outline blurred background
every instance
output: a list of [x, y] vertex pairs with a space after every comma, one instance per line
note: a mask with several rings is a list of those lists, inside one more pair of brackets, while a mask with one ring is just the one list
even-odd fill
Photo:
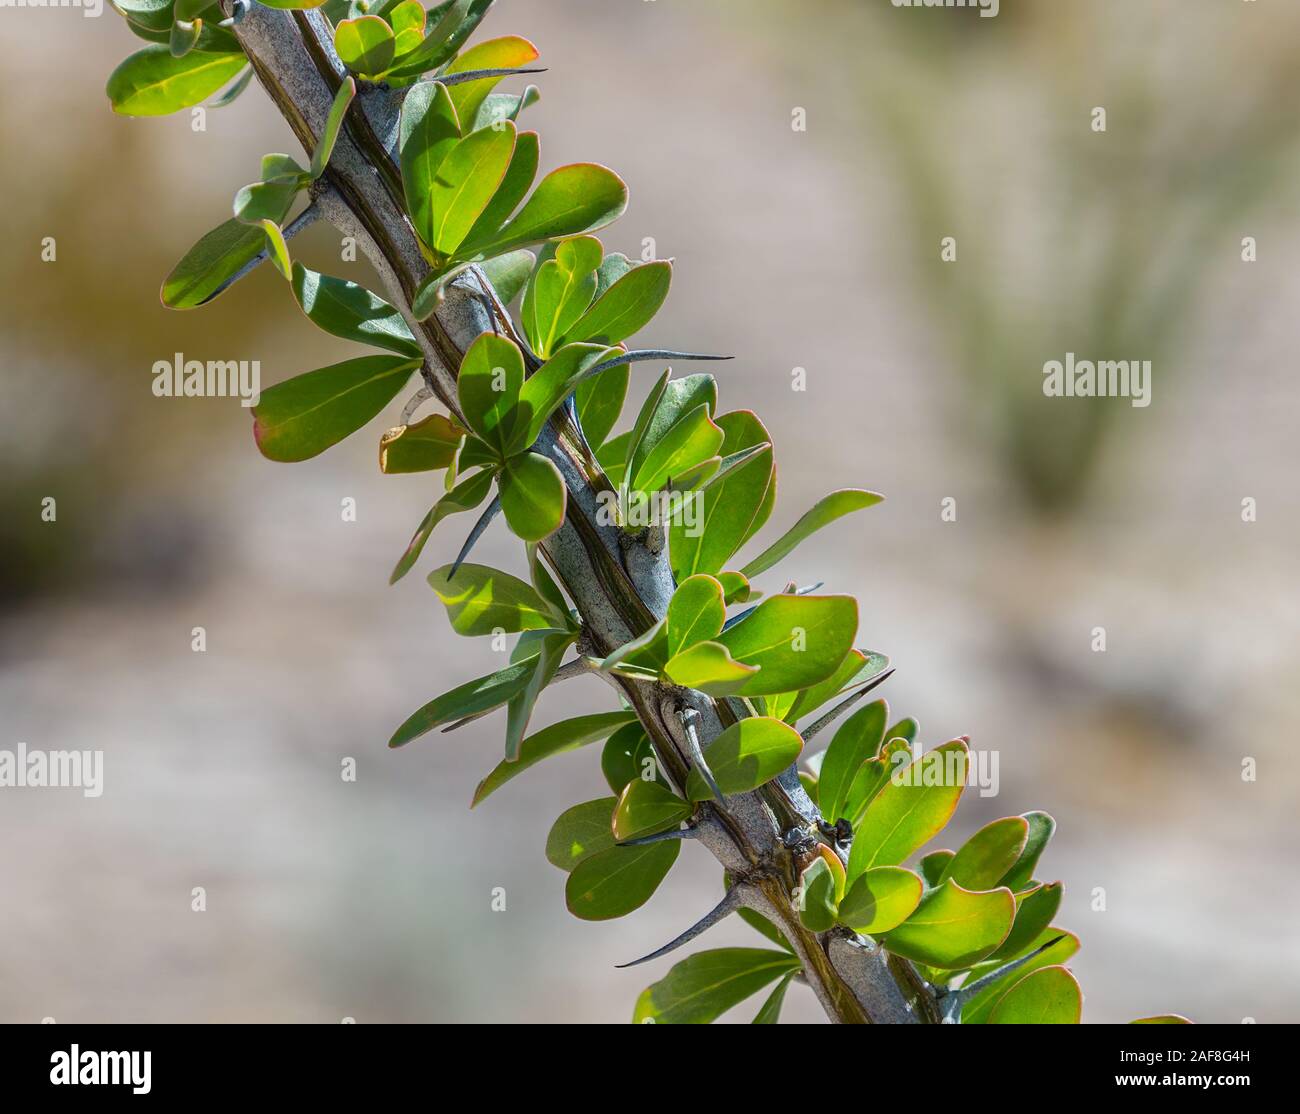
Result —
[[[541, 130], [545, 167], [592, 158], [617, 168], [631, 185], [631, 212], [604, 236], [608, 249], [677, 259], [674, 293], [646, 340], [738, 356], [719, 371], [724, 408], [755, 407], [775, 437], [781, 490], [768, 541], [833, 486], [867, 485], [889, 500], [801, 548], [788, 573], [861, 597], [861, 643], [890, 653], [899, 670], [884, 691], [896, 714], [917, 716], [928, 746], [962, 733], [1000, 755], [1000, 794], [963, 800], [946, 846], [995, 817], [1043, 807], [1060, 825], [1040, 873], [1067, 883], [1059, 922], [1080, 934], [1086, 1022], [1175, 1011], [1204, 1022], [1300, 1021], [1300, 891], [1295, 886], [1300, 582], [1295, 301], [1300, 294], [1300, 6], [1227, 0], [1002, 0], [1001, 12], [895, 9], [885, 0], [501, 0], [480, 33], [530, 36], [550, 68], [528, 122]], [[689, 847], [656, 898], [626, 921], [584, 925], [564, 912], [563, 879], [542, 857], [549, 823], [567, 806], [605, 793], [596, 747], [549, 761], [469, 813], [472, 789], [501, 754], [498, 718], [388, 752], [390, 729], [434, 694], [495, 667], [484, 647], [455, 639], [421, 574], [388, 588], [386, 575], [435, 493], [429, 478], [380, 476], [375, 445], [400, 408], [313, 462], [289, 468], [259, 458], [237, 399], [155, 399], [151, 368], [157, 359], [259, 359], [265, 384], [359, 353], [310, 327], [280, 279], [265, 267], [202, 312], [168, 313], [158, 303], [160, 279], [200, 234], [221, 221], [265, 151], [296, 151], [290, 133], [256, 86], [194, 131], [189, 115], [138, 121], [111, 115], [102, 85], [136, 42], [111, 11], [5, 9], [0, 159], [0, 748], [104, 750], [105, 793], [0, 791], [0, 1021], [626, 1021], [638, 992], [671, 965], [614, 970], [672, 937], [717, 901], [718, 869]], [[1154, 361], [1153, 404], [1042, 397], [1042, 363], [1065, 355]], [[307, 265], [367, 282], [366, 264], [341, 262], [338, 235], [317, 227], [293, 246]], [[543, 700], [539, 723], [611, 706], [605, 686], [587, 679]], [[515, 569], [519, 554], [493, 529], [480, 557]], [[712, 931], [705, 945], [761, 942], [739, 922]], [[820, 1018], [810, 993], [793, 991], [787, 1019]], [[447, 528], [420, 567], [444, 561], [462, 535]], [[939, 261], [944, 236], [957, 238], [958, 262]]]

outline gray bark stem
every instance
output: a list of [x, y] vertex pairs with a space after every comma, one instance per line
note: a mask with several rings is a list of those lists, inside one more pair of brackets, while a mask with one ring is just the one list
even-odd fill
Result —
[[[818, 935], [804, 929], [793, 902], [800, 867], [780, 837], [794, 826], [815, 837], [818, 815], [792, 770], [757, 792], [727, 798], [725, 808], [706, 803], [697, 838], [737, 880], [747, 881], [745, 902], [779, 926], [803, 963], [805, 978], [833, 1022], [938, 1022], [942, 1018], [933, 992], [908, 963], [888, 956], [878, 945], [840, 929]], [[451, 414], [458, 415], [455, 379], [462, 355], [477, 336], [493, 329], [513, 337], [513, 323], [480, 270], [472, 267], [449, 290], [444, 304], [426, 321], [417, 323], [410, 311], [412, 296], [429, 269], [404, 210], [396, 143], [401, 92], [363, 85], [349, 112], [316, 197], [323, 218], [357, 242], [379, 274], [390, 300], [404, 313], [427, 358], [422, 372], [427, 385]], [[649, 629], [664, 613], [674, 585], [666, 552], [630, 538], [597, 515], [599, 493], [610, 487], [569, 418], [555, 419], [537, 448], [558, 466], [569, 490], [566, 522], [541, 548], [578, 609], [592, 650], [604, 655]], [[329, 24], [319, 11], [288, 12], [256, 6], [233, 28], [261, 83], [308, 153], [313, 150], [345, 71], [334, 52]], [[699, 739], [707, 745], [724, 727], [752, 711], [744, 701], [715, 701], [698, 692], [619, 678], [615, 683], [629, 699], [652, 740], [664, 772], [682, 789], [689, 769], [689, 749], [677, 713], [686, 706], [697, 710]]]

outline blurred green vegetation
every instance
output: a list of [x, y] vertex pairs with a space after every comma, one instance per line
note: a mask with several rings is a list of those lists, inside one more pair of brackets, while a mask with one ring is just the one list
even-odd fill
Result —
[[[895, 243], [908, 294], [929, 308], [937, 354], [961, 384], [960, 431], [964, 440], [992, 447], [1002, 471], [1029, 511], [1046, 517], [1071, 513], [1086, 501], [1107, 450], [1152, 427], [1151, 410], [1134, 410], [1126, 398], [1069, 403], [1042, 395], [1042, 364], [1074, 352], [1079, 358], [1152, 360], [1155, 400], [1175, 392], [1187, 355], [1197, 341], [1198, 313], [1230, 267], [1241, 265], [1241, 241], [1296, 167], [1300, 122], [1293, 107], [1300, 95], [1300, 5], [1287, 16], [1298, 34], [1281, 37], [1239, 3], [1188, 15], [1185, 2], [1004, 0], [998, 19], [982, 19], [976, 10], [909, 10], [851, 0], [836, 0], [820, 22], [838, 32], [790, 63], [839, 74], [840, 106], [861, 120], [868, 167], [895, 191], [905, 224]], [[765, 18], [795, 34], [784, 5], [767, 4]], [[958, 262], [940, 262], [940, 240], [950, 235], [958, 241]], [[1094, 106], [1107, 109], [1106, 133], [1091, 130]]]

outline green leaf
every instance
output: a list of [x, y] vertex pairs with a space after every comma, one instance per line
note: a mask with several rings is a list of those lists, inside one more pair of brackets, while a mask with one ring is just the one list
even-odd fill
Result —
[[1028, 825], [1024, 818], [1018, 816], [995, 820], [979, 830], [959, 849], [944, 871], [941, 880], [951, 879], [968, 890], [985, 890], [994, 888], [1018, 860], [1026, 844], [1028, 833]]
[[758, 670], [735, 661], [726, 647], [714, 640], [697, 644], [673, 656], [665, 665], [663, 671], [665, 677], [674, 684], [701, 691], [716, 697], [731, 695], [739, 691]]
[[452, 514], [465, 512], [481, 505], [491, 488], [493, 474], [489, 471], [484, 471], [467, 478], [440, 499], [423, 519], [390, 576], [390, 584], [394, 584], [408, 573], [418, 559], [432, 532], [442, 520]]
[[901, 925], [882, 938], [886, 948], [894, 954], [941, 969], [961, 969], [969, 966], [996, 950], [1010, 931], [1015, 913], [1015, 901], [1010, 891], [1005, 888], [979, 893], [966, 890], [953, 881], [949, 880], [924, 896], [914, 913]]
[[531, 273], [535, 262], [535, 254], [525, 248], [484, 262], [481, 266], [502, 304], [507, 305], [513, 301], [523, 287]]
[[922, 857], [919, 863], [919, 870], [927, 886], [931, 888], [938, 886], [949, 863], [956, 853], [948, 849], [940, 849], [929, 853]]
[[151, 116], [166, 115], [197, 104], [216, 92], [239, 72], [248, 62], [242, 53], [218, 54], [192, 51], [179, 58], [173, 56], [167, 46], [158, 44], [146, 47], [125, 59], [108, 78], [106, 89], [113, 111], [127, 116]]
[[554, 628], [554, 620], [546, 603], [529, 584], [504, 572], [481, 565], [464, 563], [448, 578], [453, 566], [445, 565], [429, 574], [428, 581], [446, 607], [453, 630], [462, 635], [477, 636], [493, 634], [497, 632], [511, 633]]
[[942, 829], [953, 814], [966, 783], [968, 751], [965, 741], [955, 740], [928, 752], [901, 770], [894, 771], [868, 807], [861, 824], [856, 826], [847, 872], [852, 880], [875, 866], [899, 865]]
[[233, 217], [203, 236], [177, 264], [164, 282], [160, 297], [167, 307], [178, 310], [195, 308], [212, 299], [223, 285], [263, 249], [266, 240], [260, 227], [246, 225]]
[[511, 453], [512, 433], [520, 391], [524, 382], [524, 365], [522, 353], [512, 340], [492, 333], [484, 333], [473, 342], [463, 357], [457, 384], [460, 405], [469, 427], [504, 459]]
[[201, 20], [190, 22], [179, 18], [173, 23], [169, 43], [169, 51], [173, 57], [180, 58], [189, 53], [196, 45], [202, 32], [203, 24]]
[[458, 253], [461, 258], [486, 257], [549, 240], [595, 231], [613, 222], [625, 211], [627, 203], [627, 187], [611, 170], [597, 164], [583, 163], [562, 167], [545, 176], [517, 215], [497, 232], [481, 240], [471, 236], [462, 244]]
[[725, 620], [725, 608], [721, 584], [711, 576], [700, 575], [688, 578], [678, 585], [668, 605], [666, 618], [667, 622], [668, 653], [674, 655], [699, 643], [715, 639], [721, 633]]
[[1000, 958], [1009, 959], [1018, 954], [1035, 940], [1051, 923], [1059, 909], [1063, 892], [1063, 886], [1059, 882], [1038, 886], [1016, 895], [1017, 907], [1016, 915], [1012, 930], [998, 950], [988, 958], [992, 961]]
[[[539, 57], [537, 48], [528, 40], [518, 36], [505, 36], [479, 43], [462, 54], [444, 72], [444, 76], [480, 70], [492, 70], [524, 68]], [[472, 127], [485, 100], [502, 78], [497, 76], [456, 84], [450, 91], [458, 116], [466, 128]]]
[[[802, 748], [802, 739], [794, 729], [781, 721], [767, 717], [749, 717], [741, 720], [722, 731], [703, 751], [704, 757], [722, 793], [729, 796], [752, 791], [771, 780], [796, 761]], [[693, 801], [709, 800], [714, 795], [698, 770], [692, 769], [687, 782], [687, 797]]]
[[716, 456], [724, 438], [723, 431], [712, 420], [707, 407], [701, 404], [674, 424], [643, 458], [632, 477], [630, 487], [637, 492], [652, 493], [664, 488], [670, 480], [677, 481], [697, 465]]
[[513, 435], [508, 450], [511, 454], [524, 450], [536, 443], [547, 421], [573, 392], [579, 380], [608, 350], [598, 345], [574, 344], [561, 349], [524, 383], [519, 395], [519, 410], [512, 424]]
[[388, 743], [390, 748], [400, 747], [433, 729], [462, 718], [492, 710], [505, 704], [527, 686], [535, 669], [535, 656], [512, 664], [497, 672], [471, 681], [436, 698], [418, 710], [399, 727]]
[[1056, 822], [1049, 814], [1042, 812], [1031, 812], [1022, 815], [1028, 826], [1028, 837], [1024, 848], [1013, 867], [999, 880], [999, 884], [1007, 886], [1016, 892], [1029, 885], [1040, 858], [1055, 830]]
[[774, 1024], [778, 1022], [786, 991], [795, 975], [793, 971], [783, 976], [764, 1003], [760, 1010], [751, 1024]]
[[533, 659], [535, 668], [524, 688], [509, 700], [505, 749], [507, 761], [516, 761], [540, 693], [549, 685], [560, 665], [564, 654], [577, 638], [577, 632], [565, 631], [541, 634], [539, 641], [540, 651]]
[[435, 69], [451, 59], [485, 14], [494, 0], [451, 0], [431, 9], [429, 13], [438, 19], [422, 42], [404, 57], [386, 76], [390, 78], [418, 76], [428, 70]]
[[392, 305], [357, 283], [311, 271], [296, 263], [293, 269], [291, 284], [295, 297], [303, 311], [312, 322], [325, 331], [340, 338], [383, 348], [410, 357], [422, 357], [422, 351], [401, 315]]
[[908, 717], [899, 721], [887, 729], [885, 737], [887, 741], [897, 738], [905, 739], [909, 744], [914, 743], [920, 728], [916, 719]]
[[591, 341], [612, 346], [633, 335], [651, 321], [666, 299], [672, 279], [672, 264], [666, 261], [648, 262], [632, 269], [607, 290], [575, 323], [562, 332], [563, 342]]
[[646, 458], [673, 427], [689, 414], [703, 405], [711, 415], [717, 408], [717, 386], [713, 376], [705, 374], [696, 374], [673, 380], [669, 368], [647, 396], [636, 421], [628, 457], [628, 474], [634, 474], [640, 470]]
[[1174, 1024], [1193, 1024], [1190, 1020], [1181, 1015], [1171, 1014], [1147, 1017], [1133, 1020], [1130, 1024], [1157, 1024], [1161, 1025]]
[[629, 782], [622, 791], [612, 821], [615, 840], [622, 842], [676, 828], [693, 813], [691, 805], [674, 794], [666, 787], [654, 781], [645, 781], [638, 777]]
[[540, 100], [540, 91], [536, 85], [529, 84], [522, 94], [492, 93], [483, 102], [478, 111], [473, 124], [473, 129], [489, 126], [501, 120], [511, 120], [517, 123], [522, 112]]
[[1048, 966], [1033, 972], [1022, 979], [1003, 995], [991, 1012], [988, 1020], [988, 1024], [1078, 1024], [1081, 1018], [1082, 993], [1076, 978], [1064, 966]]
[[509, 459], [500, 477], [500, 490], [502, 509], [511, 531], [525, 542], [540, 542], [560, 527], [564, 520], [566, 505], [566, 491], [563, 479], [555, 465], [537, 453], [526, 453]]
[[613, 919], [631, 913], [648, 901], [672, 867], [680, 851], [680, 842], [676, 840], [635, 847], [613, 847], [583, 860], [569, 876], [565, 891], [567, 908], [579, 919], [594, 921]]
[[717, 640], [727, 647], [736, 661], [761, 669], [740, 691], [739, 695], [754, 696], [785, 692], [810, 686], [833, 674], [850, 651], [857, 626], [857, 603], [849, 596], [777, 595], [761, 603], [743, 620], [723, 632]]
[[434, 414], [419, 422], [392, 428], [383, 435], [380, 444], [380, 471], [385, 474], [405, 474], [449, 468], [453, 463], [467, 432], [446, 415]]
[[[477, 786], [471, 804], [472, 808], [529, 768], [549, 757], [577, 749], [606, 738], [622, 727], [635, 722], [635, 715], [630, 711], [619, 711], [575, 717], [549, 726], [524, 739], [519, 749], [518, 757], [513, 761], [502, 761]], [[609, 827], [609, 812], [613, 806], [612, 799], [605, 815], [604, 826]]]
[[261, 454], [274, 461], [295, 462], [311, 458], [340, 441], [372, 420], [398, 393], [421, 361], [397, 356], [365, 356], [298, 376], [265, 390], [253, 410], [255, 439]]
[[1033, 971], [1065, 963], [1078, 951], [1079, 941], [1076, 936], [1057, 927], [1049, 927], [1016, 955], [981, 964], [971, 971], [966, 981], [971, 983], [992, 973], [1005, 964], [1043, 949], [1023, 965], [979, 991], [962, 1007], [961, 1020], [963, 1024], [985, 1024], [1000, 999], [1010, 988]]
[[545, 851], [547, 861], [565, 872], [571, 872], [585, 859], [614, 847], [611, 819], [613, 810], [617, 803], [616, 798], [608, 797], [579, 804], [567, 810], [558, 817], [548, 834]]
[[403, 186], [407, 207], [414, 228], [426, 243], [432, 243], [434, 222], [433, 199], [438, 171], [447, 155], [460, 141], [459, 123], [447, 88], [438, 82], [426, 82], [411, 87], [403, 100], [399, 123], [399, 152]]
[[395, 52], [395, 37], [392, 29], [387, 22], [377, 16], [365, 15], [358, 18], [341, 21], [335, 29], [334, 45], [339, 58], [351, 72], [365, 76], [381, 74], [392, 63]]
[[876, 505], [884, 499], [882, 495], [858, 489], [845, 489], [826, 496], [811, 509], [784, 535], [741, 569], [742, 573], [751, 579], [774, 566], [812, 534], [847, 514]]
[[867, 809], [886, 785], [890, 783], [891, 776], [912, 761], [912, 751], [904, 740], [898, 739], [885, 743], [879, 757], [863, 765], [853, 780], [844, 808], [844, 815], [857, 831], [863, 823]]
[[485, 209], [500, 185], [511, 160], [516, 138], [515, 126], [508, 121], [501, 129], [487, 128], [470, 134], [448, 150], [436, 172], [427, 201], [427, 223], [416, 228], [428, 244], [444, 256], [452, 256]]
[[624, 365], [585, 379], [577, 386], [576, 401], [579, 423], [591, 448], [596, 451], [604, 444], [621, 413], [630, 380], [630, 367]]
[[[693, 573], [718, 573], [732, 556], [767, 520], [775, 500], [775, 473], [770, 447], [713, 484], [703, 493], [699, 521], [704, 523], [703, 530], [692, 530], [682, 519], [675, 520], [670, 530], [670, 555], [675, 575], [680, 579]], [[716, 421], [724, 436], [720, 451], [725, 457], [771, 442], [767, 430], [751, 411], [739, 411], [720, 416]]]
[[865, 872], [853, 882], [839, 906], [838, 919], [859, 933], [874, 935], [886, 933], [904, 922], [915, 911], [921, 900], [924, 889], [922, 879], [912, 872], [898, 867], [879, 867]]
[[291, 180], [257, 182], [243, 187], [235, 195], [233, 206], [234, 216], [244, 224], [259, 225], [265, 220], [278, 225], [284, 219], [301, 189], [301, 183]]
[[[532, 131], [518, 132], [510, 163], [495, 193], [465, 239], [465, 243], [476, 243], [496, 234], [519, 206], [536, 178], [540, 155], [538, 134]], [[486, 253], [483, 258], [487, 261], [495, 257], [506, 258], [517, 256], [521, 252], [506, 252], [503, 256], [499, 253]], [[531, 263], [528, 274], [533, 273]]]
[[673, 966], [665, 978], [647, 988], [637, 1000], [633, 1019], [635, 1023], [680, 1024], [709, 1024], [725, 1012], [775, 981], [800, 969], [799, 960], [786, 951], [744, 948], [727, 948], [699, 952]]
[[845, 720], [836, 733], [827, 750], [818, 774], [819, 784], [819, 797], [824, 815], [833, 820], [843, 816], [852, 782], [863, 763], [876, 756], [883, 739], [884, 729], [888, 714], [888, 706], [882, 699], [864, 707]]
[[272, 263], [287, 281], [291, 281], [292, 271], [292, 265], [282, 231], [276, 223], [270, 220], [262, 220], [257, 223], [264, 233], [265, 245]]
[[817, 933], [826, 932], [835, 925], [837, 908], [836, 895], [836, 880], [831, 868], [823, 857], [818, 855], [808, 867], [801, 873], [799, 886], [801, 898], [799, 913], [801, 922], [809, 931]]
[[558, 342], [564, 331], [580, 317], [593, 298], [597, 284], [596, 271], [603, 257], [600, 241], [594, 237], [582, 236], [560, 242], [549, 258], [543, 257], [534, 274], [524, 297], [521, 310], [521, 323], [535, 352], [547, 359], [559, 346]]
[[[792, 723], [816, 711], [836, 697], [844, 695], [875, 679], [889, 667], [889, 657], [876, 652], [853, 649], [833, 674], [825, 680], [798, 693], [783, 718]], [[886, 734], [885, 739], [892, 737]]]
[[[347, 110], [356, 94], [356, 82], [351, 76], [344, 78], [337, 92], [328, 115], [325, 127], [312, 155], [310, 172], [312, 179], [319, 179], [324, 172], [332, 154]], [[414, 0], [407, 0], [413, 4]]]
[[636, 779], [651, 780], [667, 787], [667, 783], [659, 769], [652, 744], [638, 721], [622, 727], [608, 739], [602, 753], [601, 762], [602, 772], [611, 789], [616, 793], [621, 793], [626, 786]]

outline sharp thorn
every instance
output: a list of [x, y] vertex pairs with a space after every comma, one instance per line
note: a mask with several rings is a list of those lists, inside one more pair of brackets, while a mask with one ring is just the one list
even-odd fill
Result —
[[742, 883], [732, 887], [714, 909], [672, 941], [651, 953], [628, 963], [615, 966], [619, 969], [626, 969], [652, 961], [665, 955], [690, 942], [740, 907], [746, 884]]
[[620, 847], [638, 847], [666, 841], [695, 839], [699, 837], [695, 824], [683, 828], [673, 829], [615, 843]]
[[471, 531], [455, 560], [448, 575], [448, 579], [454, 577], [459, 568], [468, 557], [473, 547], [499, 512], [501, 508], [501, 501], [499, 493], [487, 507]]
[[959, 1000], [959, 1004], [964, 1004], [975, 994], [997, 980], [1025, 965], [1066, 937], [1062, 933], [1026, 955], [1008, 963], [973, 982], [952, 992], [952, 997]]
[[803, 739], [806, 744], [826, 727], [866, 695], [880, 685], [892, 675], [894, 669], [890, 668], [874, 678], [864, 686], [837, 705], [801, 733]]
[[678, 712], [687, 740], [693, 764], [709, 787], [719, 805], [725, 808], [725, 799], [704, 757], [699, 741], [696, 723], [700, 713], [694, 708], [684, 708]]

